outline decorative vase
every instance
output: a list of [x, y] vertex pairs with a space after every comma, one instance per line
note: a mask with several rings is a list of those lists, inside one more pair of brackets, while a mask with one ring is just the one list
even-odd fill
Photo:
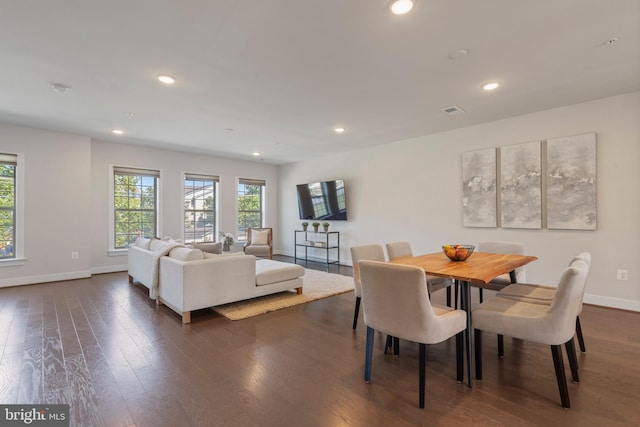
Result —
[[324, 228], [324, 232], [328, 232], [329, 228], [329, 226], [323, 226]]
[[226, 243], [224, 243], [223, 246], [223, 251], [227, 252], [230, 251], [230, 245]]
[[316, 232], [317, 234], [318, 230], [318, 226], [314, 226], [313, 229], [314, 227], [314, 232]]
[[307, 231], [308, 225], [302, 225], [303, 231]]

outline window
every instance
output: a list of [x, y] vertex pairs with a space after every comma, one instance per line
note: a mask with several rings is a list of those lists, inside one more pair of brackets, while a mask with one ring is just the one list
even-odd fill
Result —
[[16, 258], [15, 244], [16, 238], [16, 178], [17, 156], [0, 153], [0, 259], [9, 259]]
[[216, 240], [217, 218], [217, 191], [218, 177], [188, 174], [185, 174], [184, 183], [184, 243], [203, 242], [213, 242]]
[[135, 241], [137, 237], [153, 238], [157, 236], [157, 187], [159, 175], [159, 171], [114, 167], [114, 249], [122, 249], [126, 248]]
[[238, 185], [238, 241], [246, 241], [247, 229], [254, 227], [263, 227], [263, 222], [264, 200], [266, 184], [265, 181], [260, 180], [244, 179], [240, 178]]

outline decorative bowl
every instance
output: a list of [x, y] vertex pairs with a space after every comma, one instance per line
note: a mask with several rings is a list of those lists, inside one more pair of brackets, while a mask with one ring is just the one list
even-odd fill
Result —
[[446, 245], [442, 246], [443, 251], [448, 258], [453, 261], [464, 261], [471, 256], [475, 248], [475, 245], [467, 245], [455, 244], [453, 245]]

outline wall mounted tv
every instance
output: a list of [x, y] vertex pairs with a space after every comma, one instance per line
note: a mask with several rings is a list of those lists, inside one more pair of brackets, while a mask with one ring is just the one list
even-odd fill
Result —
[[344, 180], [338, 178], [338, 180], [318, 182], [297, 185], [297, 193], [300, 219], [311, 220], [347, 220], [347, 207], [346, 202]]

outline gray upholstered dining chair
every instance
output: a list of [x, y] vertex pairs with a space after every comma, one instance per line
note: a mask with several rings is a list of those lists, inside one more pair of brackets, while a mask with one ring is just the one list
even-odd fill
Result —
[[[446, 289], [446, 296], [447, 306], [451, 307], [451, 287], [454, 283], [452, 279], [435, 276], [427, 275], [426, 280], [429, 295], [441, 289]], [[389, 261], [400, 257], [409, 256], [413, 256], [413, 252], [410, 243], [406, 241], [399, 241], [397, 242], [386, 243], [386, 248]]]
[[[482, 241], [477, 244], [477, 252], [497, 253], [517, 255], [525, 255], [525, 247], [524, 243], [504, 241]], [[512, 283], [509, 273], [498, 276], [490, 281], [490, 282], [479, 289], [480, 295], [480, 302], [483, 302], [483, 288], [498, 291]], [[523, 266], [515, 269], [516, 278], [516, 282], [521, 283], [526, 283], [526, 274], [525, 267]]]
[[476, 380], [482, 380], [482, 330], [530, 341], [550, 345], [551, 349], [562, 406], [566, 408], [571, 407], [562, 357], [561, 344], [565, 345], [568, 354], [573, 380], [579, 383], [578, 366], [573, 337], [575, 333], [575, 320], [581, 305], [589, 267], [583, 260], [577, 259], [563, 272], [551, 305], [535, 304], [498, 296], [478, 305], [472, 312], [475, 334]]
[[424, 270], [418, 267], [363, 260], [359, 263], [364, 321], [367, 326], [364, 379], [368, 383], [371, 378], [372, 358], [375, 330], [397, 337], [419, 343], [419, 406], [424, 409], [425, 386], [426, 344], [437, 344], [456, 335], [456, 362], [458, 383], [463, 381], [463, 335], [466, 328], [466, 312], [462, 310], [453, 310], [447, 307], [439, 307], [431, 305], [428, 295]]
[[[477, 247], [478, 252], [497, 253], [519, 255], [525, 255], [525, 247], [524, 243], [505, 241], [479, 241]], [[483, 289], [488, 289], [498, 291], [512, 283], [510, 272], [496, 277], [489, 282], [479, 287], [479, 299], [481, 304], [484, 300], [483, 295]], [[516, 282], [526, 282], [526, 274], [524, 266], [515, 269]], [[504, 357], [504, 338], [502, 334], [498, 334], [497, 340], [498, 342], [498, 353], [500, 357]], [[456, 293], [456, 301], [457, 299], [457, 291]]]
[[353, 268], [354, 292], [356, 297], [353, 322], [353, 330], [356, 330], [362, 294], [362, 289], [360, 281], [360, 272], [358, 262], [362, 260], [385, 261], [384, 251], [382, 246], [377, 244], [370, 245], [354, 246], [350, 248]]
[[[525, 302], [547, 305], [551, 305], [557, 290], [556, 287], [542, 285], [521, 283], [519, 283], [509, 285], [499, 291], [497, 295], [503, 297]], [[581, 352], [586, 352], [586, 348], [580, 322], [580, 316], [583, 304], [581, 302], [576, 320], [576, 334]], [[585, 262], [590, 269], [591, 263], [591, 254], [586, 251], [572, 258], [569, 264], [570, 266], [575, 260], [579, 259]]]

